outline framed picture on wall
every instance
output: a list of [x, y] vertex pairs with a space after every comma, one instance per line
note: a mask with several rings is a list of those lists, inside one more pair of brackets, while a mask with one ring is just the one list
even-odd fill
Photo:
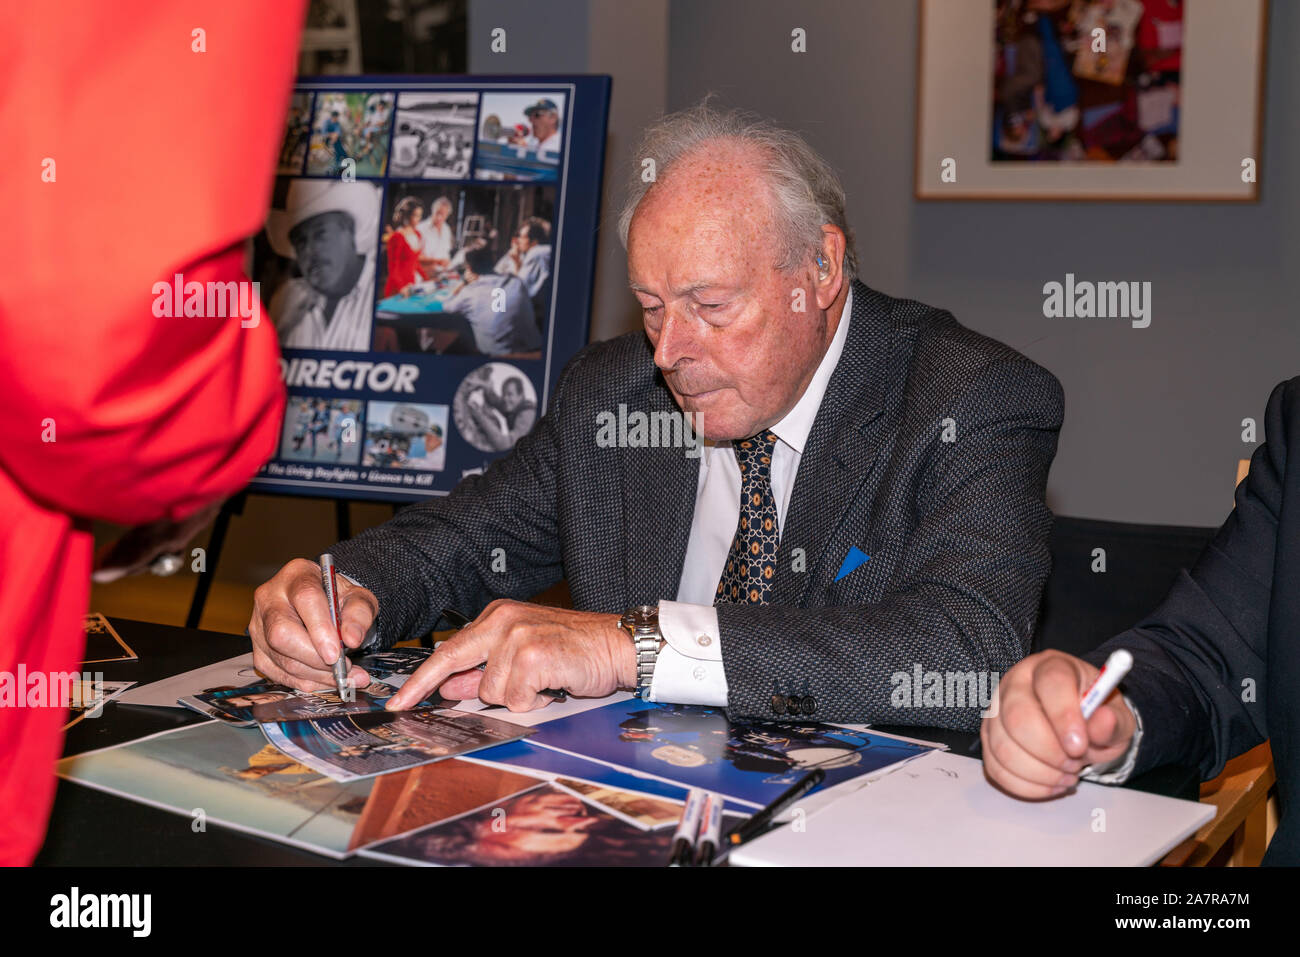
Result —
[[918, 199], [1094, 200], [1159, 201], [1255, 201], [1257, 196], [1268, 0], [920, 0], [915, 193]]

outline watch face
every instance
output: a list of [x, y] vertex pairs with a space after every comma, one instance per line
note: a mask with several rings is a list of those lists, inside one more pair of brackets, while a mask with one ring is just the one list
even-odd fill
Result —
[[657, 608], [652, 606], [636, 606], [628, 611], [621, 620], [625, 628], [633, 628], [657, 625]]

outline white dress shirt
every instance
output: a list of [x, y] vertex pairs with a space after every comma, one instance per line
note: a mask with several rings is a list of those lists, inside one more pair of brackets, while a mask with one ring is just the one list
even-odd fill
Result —
[[[676, 601], [659, 602], [659, 625], [666, 642], [659, 654], [651, 687], [651, 700], [688, 704], [726, 706], [727, 694], [717, 614], [713, 602], [740, 516], [741, 475], [731, 442], [703, 444], [694, 514]], [[782, 529], [803, 449], [846, 340], [852, 307], [851, 288], [833, 339], [802, 396], [788, 414], [769, 430], [779, 438], [772, 455], [771, 484], [778, 512], [778, 534]]]
[[1109, 785], [1126, 783], [1131, 776], [1135, 766], [1144, 731], [1141, 714], [1127, 695], [1122, 695], [1123, 699], [1135, 718], [1135, 729], [1128, 749], [1121, 755], [1105, 766], [1088, 766], [1081, 770], [1080, 777], [1086, 780]]
[[431, 218], [419, 223], [419, 230], [423, 240], [423, 249], [416, 251], [428, 259], [451, 260], [453, 239], [451, 230], [447, 222], [443, 222], [440, 226], [436, 226]]
[[337, 302], [333, 314], [327, 322], [324, 313], [326, 297], [315, 289], [303, 278], [290, 279], [276, 292], [269, 306], [282, 348], [357, 351], [368, 351], [370, 347], [375, 273], [374, 255], [368, 255], [361, 273], [352, 289]]

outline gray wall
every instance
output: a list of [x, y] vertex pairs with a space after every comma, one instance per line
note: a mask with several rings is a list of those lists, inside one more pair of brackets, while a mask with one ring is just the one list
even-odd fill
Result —
[[[1300, 167], [1300, 131], [1288, 120], [1298, 105], [1300, 67], [1289, 53], [1300, 47], [1300, 9], [1292, 3], [1272, 3], [1259, 204], [1132, 204], [917, 202], [913, 197], [917, 6], [903, 0], [824, 0], [794, 4], [772, 0], [550, 0], [546, 4], [472, 0], [470, 67], [474, 72], [611, 72], [615, 75], [604, 216], [611, 216], [636, 130], [662, 108], [677, 110], [716, 90], [722, 103], [759, 111], [802, 131], [844, 176], [865, 281], [886, 292], [949, 308], [964, 324], [1015, 346], [1057, 374], [1065, 388], [1067, 413], [1048, 496], [1057, 513], [1132, 522], [1217, 526], [1229, 511], [1237, 461], [1254, 450], [1240, 440], [1240, 421], [1248, 415], [1260, 420], [1272, 385], [1300, 371], [1300, 327], [1289, 281], [1300, 258], [1300, 194], [1291, 171]], [[1151, 327], [1047, 320], [1041, 315], [1043, 284], [1069, 272], [1082, 278], [1151, 280], [1154, 311]], [[601, 243], [593, 335], [600, 339], [635, 327], [636, 314], [626, 290], [622, 250], [608, 230]], [[487, 35], [494, 17], [512, 30], [508, 55], [487, 53]], [[790, 52], [790, 32], [796, 25], [807, 30], [808, 53]], [[658, 58], [666, 9], [666, 58]]]
[[[625, 172], [642, 129], [667, 110], [667, 90], [669, 1], [662, 0], [471, 0], [469, 7], [469, 67], [471, 73], [590, 73], [611, 75], [612, 84], [601, 217], [591, 325], [592, 340], [605, 339], [635, 328], [640, 320], [635, 301], [628, 290], [625, 255], [614, 226]], [[498, 25], [507, 30], [507, 50], [503, 53], [491, 52], [491, 32]]]
[[[587, 72], [588, 0], [547, 0], [543, 3], [524, 0], [469, 0], [469, 70], [471, 74]], [[492, 31], [499, 27], [506, 30], [507, 48], [504, 52], [493, 52], [490, 47]]]

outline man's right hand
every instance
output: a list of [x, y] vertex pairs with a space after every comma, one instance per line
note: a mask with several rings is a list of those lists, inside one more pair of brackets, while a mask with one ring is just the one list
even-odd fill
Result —
[[[333, 627], [318, 563], [298, 558], [288, 563], [271, 579], [254, 592], [254, 607], [248, 630], [254, 646], [253, 666], [272, 681], [306, 691], [324, 690], [335, 687], [331, 667], [339, 652], [339, 635]], [[341, 614], [339, 633], [349, 649], [359, 648], [379, 610], [374, 593], [337, 576]], [[353, 665], [348, 672], [348, 683], [355, 687], [365, 687], [371, 679], [364, 669]]]
[[1086, 723], [1083, 719], [1079, 701], [1101, 672], [1094, 665], [1058, 651], [1047, 651], [1024, 658], [1002, 677], [996, 711], [982, 722], [981, 737], [986, 775], [997, 785], [1016, 797], [1031, 799], [1056, 797], [1077, 785], [1082, 768], [1110, 764], [1127, 751], [1137, 725], [1135, 717], [1118, 691], [1112, 693]]

